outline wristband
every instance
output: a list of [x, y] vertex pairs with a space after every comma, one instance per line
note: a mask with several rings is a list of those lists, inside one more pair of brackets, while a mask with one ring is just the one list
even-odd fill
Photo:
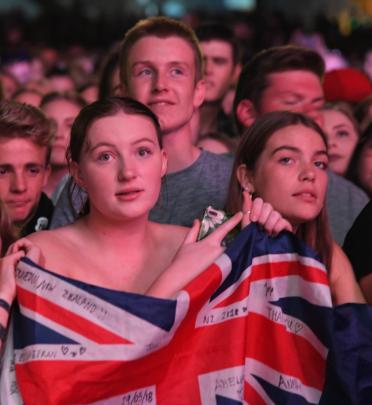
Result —
[[0, 307], [4, 309], [5, 311], [9, 312], [10, 308], [10, 307], [9, 303], [5, 300], [0, 298]]
[[7, 331], [7, 330], [1, 323], [0, 326], [0, 341], [3, 342], [5, 338]]

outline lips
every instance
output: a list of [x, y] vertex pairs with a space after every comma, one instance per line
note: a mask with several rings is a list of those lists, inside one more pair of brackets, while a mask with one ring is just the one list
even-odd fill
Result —
[[29, 204], [30, 202], [30, 200], [10, 200], [12, 201], [7, 201], [6, 204], [13, 207], [21, 208]]
[[171, 101], [166, 99], [156, 99], [151, 101], [147, 104], [151, 107], [164, 106], [168, 106], [173, 105], [175, 104]]
[[115, 193], [115, 196], [120, 199], [120, 200], [131, 201], [135, 199], [140, 196], [140, 195], [143, 191], [143, 189], [131, 188], [129, 189], [127, 189], [121, 190]]
[[302, 190], [293, 194], [293, 196], [299, 198], [304, 201], [307, 202], [313, 202], [317, 200], [317, 194], [312, 190]]

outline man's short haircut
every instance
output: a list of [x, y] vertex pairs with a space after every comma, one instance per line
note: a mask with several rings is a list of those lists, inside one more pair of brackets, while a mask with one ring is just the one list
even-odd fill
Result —
[[227, 43], [231, 46], [232, 50], [233, 60], [234, 65], [240, 62], [240, 51], [238, 42], [236, 37], [232, 28], [227, 25], [215, 22], [209, 22], [211, 23], [200, 24], [195, 30], [196, 35], [200, 43], [201, 42], [206, 42], [214, 40], [222, 41]]
[[34, 106], [9, 100], [0, 100], [0, 139], [12, 139], [21, 138], [30, 140], [33, 143], [39, 146], [47, 148], [46, 160], [46, 164], [48, 164], [53, 140], [53, 131], [51, 121], [46, 117], [42, 111]]
[[151, 17], [138, 22], [130, 29], [126, 33], [120, 47], [119, 56], [120, 76], [121, 84], [128, 85], [127, 69], [128, 57], [131, 49], [138, 40], [150, 36], [154, 36], [159, 38], [178, 37], [184, 39], [191, 47], [194, 53], [195, 63], [196, 81], [200, 80], [203, 76], [203, 63], [202, 54], [198, 40], [193, 30], [182, 22], [165, 17]]
[[262, 51], [256, 54], [243, 68], [240, 74], [236, 91], [233, 107], [235, 122], [238, 123], [236, 115], [237, 106], [243, 99], [247, 99], [251, 101], [255, 108], [259, 110], [263, 91], [266, 89], [269, 83], [268, 76], [274, 73], [297, 70], [308, 71], [315, 74], [322, 81], [325, 69], [324, 61], [318, 53], [309, 49], [291, 45], [273, 47]]

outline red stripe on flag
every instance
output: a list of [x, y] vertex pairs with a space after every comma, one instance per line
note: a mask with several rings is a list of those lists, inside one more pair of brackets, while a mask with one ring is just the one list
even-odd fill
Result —
[[325, 361], [314, 347], [304, 338], [287, 331], [284, 325], [277, 324], [258, 314], [251, 313], [248, 315], [251, 334], [247, 342], [247, 357], [257, 360], [282, 373], [298, 378], [306, 385], [322, 390], [325, 379]]
[[296, 261], [295, 262], [289, 261], [284, 261], [282, 262], [274, 262], [272, 263], [268, 262], [260, 264], [255, 264], [252, 270], [251, 281], [254, 281], [262, 279], [293, 275], [299, 275], [304, 279], [310, 282], [321, 283], [319, 284], [329, 285], [327, 274], [322, 270], [317, 269], [317, 268], [302, 264]]
[[18, 286], [17, 287], [17, 298], [20, 304], [26, 308], [40, 314], [56, 323], [61, 325], [99, 344], [133, 344], [130, 341], [122, 337], [111, 332], [104, 328], [77, 315], [70, 311]]
[[248, 297], [249, 293], [250, 283], [254, 281], [264, 280], [268, 280], [280, 277], [295, 275], [299, 276], [307, 281], [317, 283], [324, 285], [328, 285], [327, 275], [323, 272], [313, 267], [303, 266], [299, 265], [297, 261], [296, 263], [290, 262], [282, 262], [278, 263], [265, 263], [253, 266], [251, 275], [241, 282], [237, 289], [233, 292], [224, 300], [213, 308], [220, 308], [225, 307], [234, 303], [240, 301], [244, 298]]
[[247, 382], [245, 382], [244, 387], [244, 399], [248, 404], [261, 405], [266, 405], [266, 404], [261, 395]]

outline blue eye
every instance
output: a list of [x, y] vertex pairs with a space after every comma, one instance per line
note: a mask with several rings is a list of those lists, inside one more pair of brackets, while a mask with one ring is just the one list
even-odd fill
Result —
[[137, 152], [140, 157], [146, 157], [152, 154], [152, 151], [148, 148], [142, 148], [138, 149], [138, 152]]
[[349, 136], [349, 132], [344, 130], [341, 130], [336, 132], [337, 136], [343, 138], [343, 137], [347, 137]]
[[143, 68], [145, 69], [141, 69], [138, 73], [137, 76], [148, 76], [152, 74], [152, 70], [148, 68]]
[[106, 153], [102, 153], [98, 156], [98, 160], [103, 161], [110, 161], [112, 157], [110, 153], [104, 152]]
[[314, 164], [316, 167], [322, 170], [327, 170], [328, 166], [328, 163], [323, 161], [316, 161]]
[[175, 76], [182, 75], [183, 75], [183, 70], [179, 68], [174, 68], [171, 70], [171, 74]]
[[279, 163], [283, 164], [284, 165], [288, 165], [292, 163], [293, 161], [293, 159], [289, 157], [284, 157], [280, 159], [279, 158]]

